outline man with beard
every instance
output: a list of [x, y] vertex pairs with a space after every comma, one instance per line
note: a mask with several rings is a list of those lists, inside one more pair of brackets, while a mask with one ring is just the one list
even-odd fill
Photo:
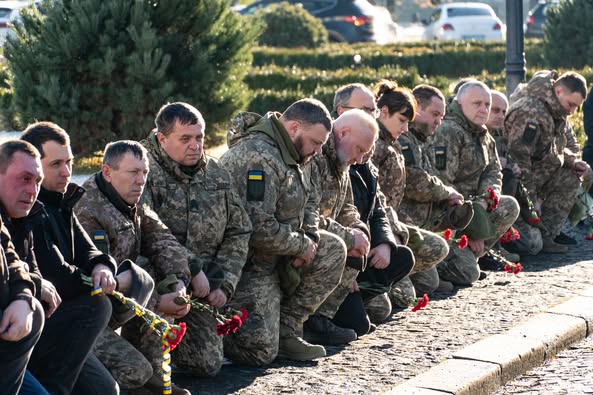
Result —
[[[150, 170], [143, 196], [147, 205], [154, 210], [176, 238], [187, 250], [192, 278], [203, 271], [209, 280], [210, 290], [205, 299], [212, 307], [221, 308], [233, 295], [247, 257], [248, 245], [251, 233], [251, 226], [249, 218], [235, 189], [229, 173], [212, 157], [205, 155], [203, 148], [206, 125], [200, 112], [188, 103], [177, 102], [164, 105], [159, 111], [155, 120], [156, 128], [142, 144], [147, 148]], [[176, 366], [199, 376], [215, 376], [221, 368], [223, 360], [223, 341], [216, 331], [217, 320], [211, 313], [193, 310], [183, 318], [187, 326], [187, 334], [172, 356]]]
[[341, 280], [335, 289], [305, 324], [305, 339], [313, 343], [329, 345], [342, 344], [355, 340], [357, 336], [355, 331], [338, 327], [331, 321], [341, 305], [351, 291], [357, 291], [356, 278], [362, 268], [358, 263], [366, 261], [370, 246], [369, 240], [370, 236], [367, 226], [361, 219], [354, 203], [349, 171], [350, 165], [364, 162], [367, 153], [371, 151], [377, 136], [378, 126], [372, 115], [360, 109], [352, 109], [345, 112], [334, 121], [331, 135], [323, 147], [321, 155], [317, 156], [307, 165], [315, 188], [315, 194], [307, 206], [308, 214], [318, 218], [320, 227], [340, 237], [345, 244], [348, 257], [358, 258], [353, 266], [344, 265], [340, 271]]
[[533, 248], [521, 251], [534, 254], [539, 250], [531, 246], [539, 246], [544, 253], [563, 253], [568, 251], [568, 246], [559, 243], [557, 237], [576, 199], [577, 190], [582, 178], [591, 178], [591, 169], [587, 163], [578, 159], [578, 151], [570, 141], [572, 134], [568, 118], [583, 102], [586, 96], [586, 82], [583, 76], [574, 72], [567, 72], [558, 77], [556, 72], [544, 70], [536, 73], [528, 83], [511, 96], [512, 102], [505, 120], [505, 131], [508, 142], [508, 151], [521, 170], [520, 178], [542, 221], [536, 225], [531, 225], [520, 217], [516, 225], [520, 232], [523, 244]]
[[324, 347], [303, 341], [303, 322], [313, 313], [339, 282], [341, 271], [345, 261], [346, 247], [340, 238], [328, 232], [318, 230], [315, 218], [306, 216], [305, 206], [312, 189], [309, 175], [303, 172], [302, 165], [319, 152], [326, 141], [332, 124], [330, 115], [322, 103], [312, 99], [303, 99], [292, 104], [282, 114], [270, 112], [263, 116], [252, 113], [240, 113], [233, 120], [233, 126], [228, 135], [229, 150], [223, 155], [221, 162], [231, 173], [253, 225], [253, 232], [249, 247], [249, 259], [244, 269], [232, 304], [249, 310], [249, 318], [236, 334], [229, 335], [225, 340], [225, 351], [234, 361], [250, 365], [266, 365], [278, 356], [295, 360], [312, 360], [326, 355]]

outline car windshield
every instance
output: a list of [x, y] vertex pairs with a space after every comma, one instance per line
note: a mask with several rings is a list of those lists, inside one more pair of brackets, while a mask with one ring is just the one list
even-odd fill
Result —
[[478, 8], [464, 7], [452, 7], [447, 9], [447, 16], [450, 17], [476, 16], [490, 16], [491, 14], [490, 10], [486, 8], [482, 8], [476, 7]]
[[12, 11], [12, 9], [8, 8], [0, 8], [0, 19], [8, 19]]

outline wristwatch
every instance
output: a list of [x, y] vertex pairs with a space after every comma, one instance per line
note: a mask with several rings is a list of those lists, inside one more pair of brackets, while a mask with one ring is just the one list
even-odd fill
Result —
[[36, 311], [35, 310], [35, 305], [33, 302], [33, 296], [25, 294], [19, 294], [15, 296], [13, 300], [22, 300], [27, 302], [32, 312]]

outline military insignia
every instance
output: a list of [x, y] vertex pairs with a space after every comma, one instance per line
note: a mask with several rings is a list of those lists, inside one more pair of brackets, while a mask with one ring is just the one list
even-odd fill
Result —
[[402, 143], [401, 146], [403, 155], [404, 155], [405, 160], [405, 164], [406, 166], [410, 166], [415, 164], [415, 161], [414, 154], [408, 143]]
[[523, 137], [522, 139], [524, 143], [528, 144], [532, 144], [534, 141], [537, 135], [538, 128], [536, 123], [531, 121], [526, 124], [524, 131]]
[[109, 254], [109, 250], [108, 241], [107, 237], [104, 231], [94, 231], [93, 234], [92, 238], [95, 245], [99, 250], [105, 254]]
[[435, 165], [436, 169], [441, 170], [445, 170], [446, 168], [446, 146], [439, 146], [434, 148], [435, 156]]
[[264, 197], [265, 187], [265, 173], [261, 170], [249, 170], [247, 174], [247, 201], [263, 201]]

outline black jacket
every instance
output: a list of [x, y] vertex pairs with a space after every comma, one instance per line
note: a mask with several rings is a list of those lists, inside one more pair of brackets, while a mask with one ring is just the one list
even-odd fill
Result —
[[46, 190], [42, 187], [37, 200], [43, 203], [44, 209], [39, 217], [35, 218], [33, 222], [33, 238], [35, 242], [34, 254], [40, 271], [44, 278], [53, 283], [61, 297], [66, 300], [82, 293], [88, 292], [88, 287], [84, 286], [80, 277], [81, 273], [89, 275], [96, 264], [103, 264], [110, 268], [115, 275], [117, 264], [111, 257], [98, 250], [73, 213], [72, 208], [84, 193], [84, 189], [75, 184], [71, 183], [64, 194]]
[[368, 225], [370, 233], [370, 246], [373, 248], [383, 243], [389, 243], [393, 248], [397, 248], [397, 243], [381, 202], [377, 195], [378, 179], [378, 170], [368, 162], [364, 164], [352, 165], [349, 171], [352, 187], [354, 202], [359, 212], [362, 221]]

